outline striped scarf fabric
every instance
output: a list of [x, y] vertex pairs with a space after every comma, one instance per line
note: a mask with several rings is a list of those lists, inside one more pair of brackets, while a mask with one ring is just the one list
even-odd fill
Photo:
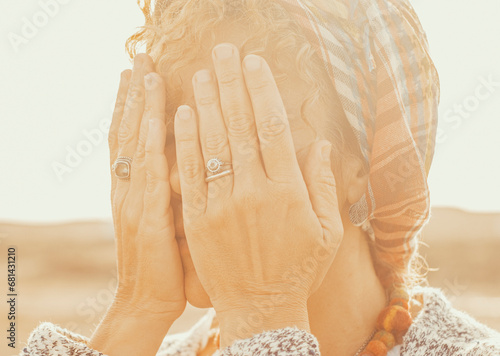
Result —
[[[363, 157], [370, 166], [368, 187], [362, 199], [351, 207], [350, 216], [353, 223], [364, 228], [374, 241], [377, 261], [395, 271], [405, 272], [418, 246], [418, 235], [431, 214], [427, 178], [434, 152], [437, 123], [437, 108], [439, 100], [439, 80], [437, 72], [428, 52], [428, 42], [418, 18], [410, 4], [405, 0], [279, 0], [282, 5], [301, 26], [306, 36], [324, 63], [326, 70], [338, 93], [343, 109], [359, 143]], [[383, 284], [389, 285], [395, 282], [396, 274]]]

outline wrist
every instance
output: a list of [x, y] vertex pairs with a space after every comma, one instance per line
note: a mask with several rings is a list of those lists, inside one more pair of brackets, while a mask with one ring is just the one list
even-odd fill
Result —
[[134, 301], [130, 298], [126, 298], [118, 296], [115, 296], [115, 298], [111, 305], [108, 309], [108, 313], [112, 313], [116, 315], [126, 316], [131, 319], [134, 318], [141, 318], [152, 322], [156, 320], [161, 321], [167, 321], [172, 320], [172, 322], [181, 316], [186, 306], [186, 302], [173, 303], [145, 301]]
[[139, 354], [148, 355], [148, 354], [155, 355], [169, 329], [176, 319], [170, 314], [159, 314], [141, 313], [140, 310], [126, 307], [120, 304], [113, 303], [108, 310], [105, 316], [91, 337], [89, 344], [90, 347], [105, 354], [112, 356], [117, 355], [135, 355]]
[[249, 338], [256, 334], [266, 331], [279, 329], [289, 327], [295, 327], [310, 332], [309, 322], [307, 308], [307, 299], [302, 299], [292, 298], [282, 295], [275, 298], [268, 297], [252, 299], [221, 311], [216, 310], [219, 323], [221, 339], [221, 348], [229, 346], [236, 340]]

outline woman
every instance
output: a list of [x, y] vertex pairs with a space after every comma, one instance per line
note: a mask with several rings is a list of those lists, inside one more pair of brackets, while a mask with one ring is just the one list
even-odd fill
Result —
[[[426, 38], [412, 9], [406, 1], [239, 0], [157, 1], [152, 12], [149, 0], [143, 6], [147, 26], [128, 41], [131, 56], [135, 57], [133, 70], [123, 72], [109, 138], [112, 168], [112, 201], [117, 250], [119, 282], [114, 301], [90, 340], [48, 323], [41, 324], [31, 336], [23, 355], [188, 355], [228, 354], [421, 355], [500, 355], [499, 334], [451, 307], [439, 289], [416, 286], [417, 235], [429, 217], [429, 195], [426, 179], [433, 155], [439, 90], [438, 76], [427, 52]], [[184, 309], [187, 301], [198, 307], [214, 307], [188, 333], [164, 337]], [[146, 43], [148, 54], [135, 55], [135, 45]]]

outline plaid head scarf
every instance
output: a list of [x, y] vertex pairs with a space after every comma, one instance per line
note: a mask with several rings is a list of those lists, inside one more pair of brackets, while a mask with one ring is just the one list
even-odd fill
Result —
[[401, 271], [406, 269], [417, 247], [418, 234], [429, 218], [430, 206], [427, 179], [434, 151], [437, 122], [437, 108], [439, 100], [439, 81], [437, 72], [429, 55], [426, 36], [414, 11], [407, 0], [279, 0], [283, 6], [301, 26], [306, 36], [324, 63], [327, 72], [337, 91], [344, 111], [358, 141], [363, 156], [370, 168], [368, 188], [360, 201], [351, 207], [350, 218], [355, 225], [363, 226], [375, 243], [377, 259]]

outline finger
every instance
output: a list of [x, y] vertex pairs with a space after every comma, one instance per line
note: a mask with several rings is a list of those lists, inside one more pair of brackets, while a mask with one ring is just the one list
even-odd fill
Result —
[[252, 104], [260, 145], [261, 152], [266, 174], [270, 180], [278, 182], [292, 182], [301, 180], [301, 173], [298, 165], [291, 133], [286, 111], [272, 73], [269, 67], [263, 58], [255, 55], [247, 55], [243, 62], [245, 80]]
[[[129, 87], [123, 115], [118, 132], [118, 157], [128, 157], [133, 160], [128, 165], [122, 164], [116, 167], [123, 172], [130, 172], [131, 168], [134, 164], [133, 159], [137, 143], [139, 126], [142, 119], [144, 104], [144, 75], [153, 70], [153, 64], [151, 58], [144, 54], [139, 54], [135, 58]], [[117, 220], [116, 224], [121, 225], [116, 229], [121, 232], [122, 238], [129, 235], [133, 234], [137, 231], [143, 207], [143, 191], [139, 192], [132, 190], [132, 194], [128, 194], [130, 186], [128, 179], [123, 179], [117, 178], [112, 200]], [[133, 242], [127, 241], [121, 241], [122, 254], [126, 254]]]
[[130, 82], [132, 73], [133, 72], [129, 69], [122, 71], [120, 78], [120, 82], [116, 100], [111, 123], [109, 131], [108, 140], [110, 151], [110, 161], [113, 163], [117, 156], [118, 150], [118, 132], [122, 118]]
[[214, 48], [212, 55], [217, 78], [220, 95], [220, 104], [227, 129], [233, 162], [234, 176], [235, 184], [245, 184], [250, 180], [255, 180], [257, 175], [264, 176], [264, 171], [260, 156], [260, 150], [252, 105], [246, 87], [241, 65], [241, 61], [239, 51], [233, 44], [227, 43], [223, 43]]
[[[153, 117], [148, 120], [148, 127], [145, 145], [145, 154], [146, 188], [144, 194], [144, 204], [143, 217], [137, 241], [138, 258], [137, 281], [151, 280], [151, 273], [157, 273], [166, 269], [173, 274], [168, 278], [174, 278], [173, 283], [183, 285], [182, 274], [173, 273], [172, 266], [182, 266], [175, 234], [175, 228], [172, 209], [170, 205], [171, 190], [169, 180], [169, 169], [165, 149], [167, 133], [167, 127], [164, 119]], [[159, 256], [167, 262], [160, 270], [151, 264], [150, 257]], [[144, 285], [144, 289], [152, 287]], [[158, 281], [162, 284], [166, 281]]]
[[200, 217], [206, 211], [207, 195], [207, 185], [205, 181], [205, 177], [204, 164], [199, 139], [198, 127], [194, 111], [188, 105], [183, 105], [178, 108], [176, 115], [174, 126], [175, 130], [177, 163], [181, 186], [183, 206], [183, 215], [185, 226]]
[[[169, 179], [169, 169], [164, 150], [167, 130], [164, 119], [152, 118], [148, 120], [148, 132], [145, 144], [145, 160], [146, 182], [146, 188], [144, 194], [144, 208], [143, 215], [149, 219], [153, 226], [162, 226], [162, 222], [164, 222], [170, 208], [170, 195], [171, 193]], [[172, 227], [173, 223], [168, 226]], [[174, 237], [173, 233], [170, 237]]]
[[[117, 243], [120, 259], [119, 269], [124, 276], [127, 270], [131, 270], [143, 261], [141, 256], [149, 256], [152, 251], [166, 242], [160, 240], [159, 235], [163, 234], [164, 238], [175, 237], [172, 218], [168, 216], [170, 209], [170, 187], [168, 177], [168, 165], [164, 150], [166, 135], [166, 126], [163, 120], [152, 118], [148, 123], [148, 134], [145, 144], [145, 183], [143, 189], [132, 188], [134, 195], [128, 194], [124, 204], [123, 227], [124, 233], [120, 235]], [[140, 202], [134, 201], [139, 194], [142, 194]], [[139, 239], [134, 238], [136, 231]], [[143, 240], [147, 238], [147, 243]]]
[[145, 175], [145, 171], [144, 167], [145, 163], [145, 148], [148, 135], [150, 119], [158, 119], [162, 122], [165, 122], [165, 113], [166, 95], [164, 83], [160, 75], [156, 73], [152, 72], [144, 76], [145, 88], [145, 102], [143, 116], [141, 123], [137, 147], [134, 157], [134, 164], [132, 165], [131, 180], [131, 188], [138, 186], [144, 186]]
[[[205, 174], [208, 176], [220, 173], [233, 168], [228, 164], [232, 162], [226, 129], [220, 106], [218, 90], [213, 74], [208, 70], [200, 70], [193, 77], [193, 85], [199, 121], [199, 128], [200, 140], [205, 166], [211, 160], [218, 160], [224, 164], [216, 170], [211, 167], [207, 167]], [[208, 201], [216, 201], [221, 202], [221, 198], [230, 197], [233, 187], [233, 174], [229, 174], [208, 183]]]
[[336, 181], [331, 166], [331, 144], [327, 141], [320, 141], [314, 143], [311, 147], [304, 171], [304, 179], [309, 193], [309, 197], [314, 211], [323, 229], [323, 241], [333, 253], [339, 248], [343, 235], [343, 227], [339, 209], [336, 185]]
[[[108, 136], [108, 142], [110, 153], [110, 166], [112, 166], [117, 157], [118, 151], [118, 130], [120, 126], [127, 96], [128, 89], [132, 72], [130, 69], [122, 71], [121, 75], [119, 87], [114, 109], [111, 123]], [[114, 195], [114, 189], [116, 185], [116, 178], [111, 168], [111, 197], [115, 196]]]
[[120, 82], [116, 101], [108, 136], [108, 143], [110, 152], [111, 194], [110, 193], [112, 206], [113, 222], [116, 240], [116, 253], [118, 268], [118, 274], [122, 279], [124, 275], [124, 256], [122, 240], [122, 234], [120, 222], [120, 212], [118, 209], [118, 205], [114, 202], [116, 183], [117, 179], [113, 171], [112, 167], [118, 155], [118, 131], [121, 123], [131, 77], [132, 71], [128, 69], [121, 73]]
[[[122, 120], [118, 132], [118, 157], [124, 157], [122, 156], [133, 158], [136, 151], [140, 127], [143, 115], [145, 98], [144, 81], [144, 76], [153, 70], [154, 65], [150, 57], [145, 54], [140, 54], [135, 57], [133, 70]], [[124, 180], [119, 180], [119, 182], [127, 182]]]
[[[145, 154], [146, 188], [144, 194], [144, 206], [143, 217], [141, 228], [139, 253], [145, 256], [152, 256], [160, 252], [170, 261], [180, 258], [175, 237], [175, 228], [172, 210], [170, 204], [170, 195], [171, 191], [169, 181], [169, 172], [167, 159], [165, 155], [164, 150], [166, 139], [167, 129], [164, 119], [153, 118], [148, 120], [148, 133], [145, 144]], [[139, 258], [139, 263], [144, 262], [144, 259]]]

